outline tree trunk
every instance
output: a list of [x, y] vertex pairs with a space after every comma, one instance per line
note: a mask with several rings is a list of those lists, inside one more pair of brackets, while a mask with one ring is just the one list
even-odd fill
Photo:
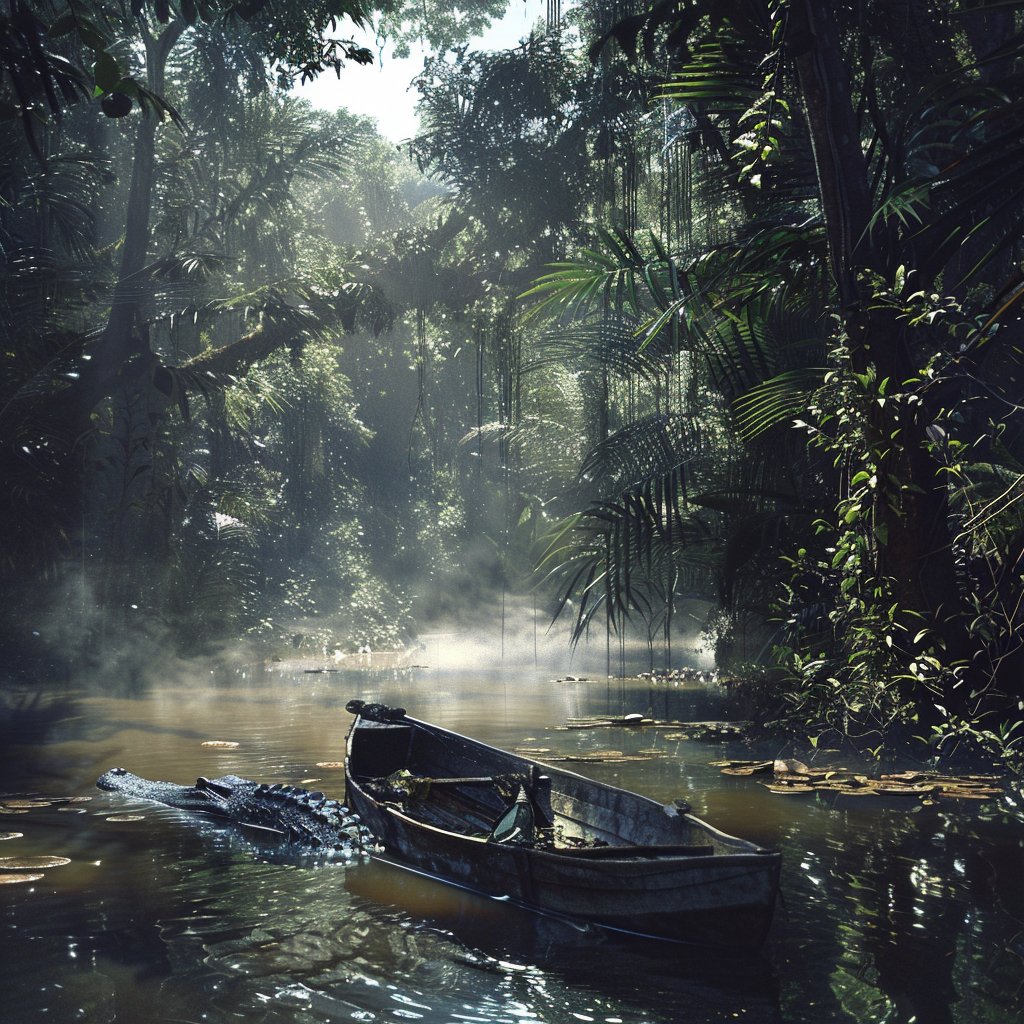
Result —
[[[141, 275], [146, 266], [150, 236], [150, 213], [154, 180], [157, 119], [156, 113], [151, 112], [139, 117], [133, 157], [132, 176], [127, 204], [121, 266], [113, 297], [110, 315], [102, 336], [81, 376], [81, 386], [72, 390], [65, 414], [83, 430], [95, 405], [107, 395], [112, 382], [123, 373], [132, 358], [149, 355], [148, 340], [139, 322], [139, 311], [149, 294]], [[147, 86], [151, 92], [162, 96], [166, 83], [166, 65], [169, 54], [186, 27], [184, 21], [172, 21], [155, 37], [144, 25], [142, 30], [147, 59]]]
[[[847, 69], [831, 4], [822, 0], [798, 0], [790, 8], [787, 46], [795, 60], [815, 161], [830, 258], [853, 370], [861, 374], [873, 365], [879, 381], [889, 378], [889, 393], [897, 392], [918, 371], [894, 313], [871, 301], [870, 290], [860, 275], [867, 269], [890, 279], [894, 273], [884, 224], [869, 228], [873, 203]], [[940, 464], [926, 451], [926, 429], [931, 421], [925, 404], [899, 405], [896, 414], [872, 401], [865, 428], [869, 445], [880, 455], [875, 522], [884, 525], [875, 568], [893, 581], [901, 610], [925, 615], [911, 634], [927, 624], [944, 637], [948, 657], [967, 658], [967, 634], [953, 621], [961, 603], [948, 521], [948, 487]]]

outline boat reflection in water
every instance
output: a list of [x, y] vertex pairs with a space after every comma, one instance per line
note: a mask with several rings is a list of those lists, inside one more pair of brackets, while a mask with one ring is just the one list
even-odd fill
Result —
[[[163, 925], [170, 947], [182, 946], [175, 959], [198, 962], [219, 975], [216, 1004], [225, 1014], [266, 1010], [268, 994], [274, 1007], [296, 1006], [330, 1019], [415, 1019], [434, 1024], [456, 1024], [460, 1021], [538, 1021], [567, 1024], [582, 1020], [695, 1024], [739, 1018], [761, 1024], [781, 1024], [775, 975], [768, 960], [758, 955], [712, 954], [670, 943], [619, 936], [598, 927], [572, 924], [488, 899], [377, 860], [341, 869], [328, 868], [307, 879], [300, 899], [286, 903], [278, 889], [274, 919], [224, 933], [221, 919], [205, 942], [194, 923], [176, 934]], [[210, 989], [210, 981], [196, 974], [194, 988]], [[342, 872], [344, 889], [339, 899], [338, 885]]]

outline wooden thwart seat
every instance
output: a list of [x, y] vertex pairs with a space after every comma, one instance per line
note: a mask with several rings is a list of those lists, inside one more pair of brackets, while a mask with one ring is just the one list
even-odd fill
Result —
[[559, 848], [557, 854], [589, 859], [634, 859], [638, 858], [649, 859], [672, 856], [711, 856], [714, 852], [714, 846], [707, 845], [622, 846], [610, 846]]
[[438, 778], [430, 777], [424, 779], [434, 785], [487, 785], [495, 783], [496, 779], [492, 776], [484, 777], [468, 777]]

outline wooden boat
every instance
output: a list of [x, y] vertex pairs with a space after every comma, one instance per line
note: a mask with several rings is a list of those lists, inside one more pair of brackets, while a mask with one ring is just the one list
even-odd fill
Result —
[[771, 923], [779, 882], [781, 854], [724, 833], [691, 814], [687, 806], [668, 805], [522, 757], [406, 716], [403, 710], [353, 700], [348, 707], [356, 716], [347, 740], [346, 767], [347, 802], [383, 845], [382, 859], [469, 889], [539, 911], [644, 936], [705, 945], [751, 949], [761, 946]]

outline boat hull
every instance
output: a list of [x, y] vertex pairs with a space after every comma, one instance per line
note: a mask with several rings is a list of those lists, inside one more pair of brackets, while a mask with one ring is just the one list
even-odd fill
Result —
[[[651, 937], [740, 949], [759, 948], [771, 923], [778, 888], [780, 854], [724, 834], [699, 819], [633, 793], [597, 783], [576, 774], [528, 760], [409, 718], [404, 721], [414, 730], [403, 758], [395, 728], [357, 719], [349, 736], [346, 770], [347, 801], [384, 846], [387, 860], [480, 893], [547, 913]], [[445, 757], [454, 762], [452, 774], [540, 770], [551, 779], [551, 803], [557, 819], [611, 845], [588, 851], [554, 851], [493, 842], [418, 821], [400, 807], [377, 799], [367, 791], [361, 767], [371, 767], [374, 775], [402, 760], [415, 764], [413, 737], [420, 729], [429, 730], [421, 746], [435, 748], [443, 742]], [[373, 749], [374, 737], [383, 737], [389, 728], [392, 751], [381, 760], [379, 747], [370, 757], [378, 762], [369, 766], [360, 748]]]

